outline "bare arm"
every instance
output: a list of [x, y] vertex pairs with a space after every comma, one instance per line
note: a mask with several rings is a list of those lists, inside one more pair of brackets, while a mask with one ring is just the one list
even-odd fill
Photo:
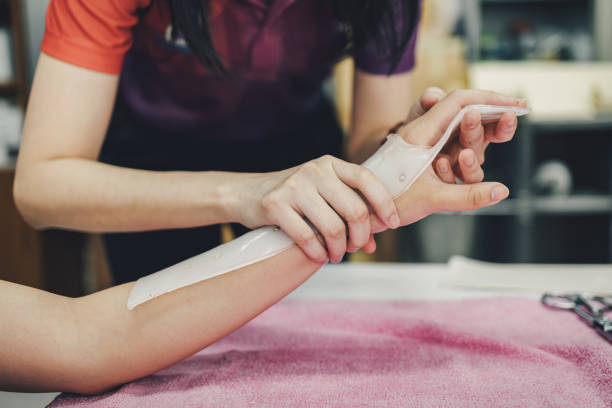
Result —
[[369, 74], [356, 69], [354, 84], [353, 110], [351, 128], [346, 148], [347, 158], [351, 161], [358, 163], [362, 162], [377, 150], [391, 127], [407, 118], [412, 103], [410, 90], [412, 78], [410, 73], [406, 73], [390, 76]]
[[28, 108], [18, 163], [14, 191], [16, 203], [27, 220], [36, 227], [61, 227], [91, 231], [120, 231], [186, 227], [228, 221], [225, 189], [232, 185], [236, 175], [225, 173], [156, 172], [114, 167], [96, 161], [106, 133], [113, 107], [119, 76], [99, 73], [67, 64], [42, 54], [38, 65]]
[[[365, 198], [383, 220], [389, 220], [396, 212], [392, 200], [379, 181], [362, 177], [363, 169], [356, 165], [328, 157], [319, 158], [293, 168], [274, 173], [254, 174], [219, 172], [159, 172], [130, 169], [99, 163], [97, 158], [106, 133], [115, 98], [118, 80], [116, 75], [103, 74], [73, 66], [43, 54], [39, 61], [28, 108], [14, 186], [15, 201], [23, 216], [36, 228], [57, 227], [96, 232], [119, 231], [136, 231], [200, 226], [225, 222], [238, 222], [251, 228], [267, 225], [279, 225], [313, 259], [323, 263], [326, 259], [340, 260], [346, 249], [345, 236], [349, 233], [351, 247], [360, 248], [367, 244], [370, 235]], [[306, 217], [324, 237], [327, 248], [318, 241], [302, 217]]]
[[[230, 333], [279, 300], [311, 276], [321, 265], [309, 260], [298, 247], [292, 248], [264, 261], [170, 293], [148, 302], [131, 312], [127, 310], [126, 304], [133, 282], [78, 299], [70, 299], [0, 281], [0, 387], [16, 390], [63, 390], [81, 393], [96, 393], [125, 382], [153, 373], [190, 355]], [[473, 209], [493, 204], [508, 196], [508, 190], [498, 183], [477, 183], [469, 185], [451, 185], [443, 183], [430, 168], [410, 189], [395, 200], [403, 226], [435, 212]], [[516, 100], [491, 93], [477, 92], [463, 92], [452, 94], [407, 127], [405, 137], [410, 142], [428, 145], [462, 107], [477, 103], [516, 105]], [[387, 227], [375, 217], [371, 220], [375, 231], [383, 230]], [[365, 248], [372, 251], [375, 244], [370, 240]]]
[[0, 388], [21, 391], [61, 390], [87, 394], [98, 393], [115, 386], [153, 373], [185, 358], [230, 333], [278, 301], [311, 276], [321, 265], [311, 262], [296, 246], [291, 249], [262, 262], [163, 296], [130, 311], [125, 307], [133, 282], [78, 299], [71, 299], [18, 285], [0, 281]]

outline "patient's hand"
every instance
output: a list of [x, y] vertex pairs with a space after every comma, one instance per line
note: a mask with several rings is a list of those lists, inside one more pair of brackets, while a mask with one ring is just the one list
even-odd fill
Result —
[[[401, 225], [406, 225], [417, 221], [433, 213], [447, 211], [455, 211], [470, 210], [485, 207], [496, 203], [508, 197], [509, 191], [507, 187], [500, 183], [492, 182], [474, 182], [470, 184], [448, 184], [431, 166], [420, 176], [410, 188], [399, 197], [394, 200], [400, 215]], [[432, 146], [441, 136], [457, 113], [466, 106], [474, 104], [483, 104], [513, 106], [522, 106], [523, 103], [513, 98], [486, 91], [456, 91], [443, 98], [428, 111], [402, 128], [400, 133], [409, 144]], [[373, 232], [379, 232], [386, 229], [383, 223], [373, 217], [372, 222]]]
[[[484, 173], [481, 167], [485, 159], [485, 151], [490, 143], [503, 143], [511, 140], [516, 132], [518, 122], [515, 114], [511, 112], [505, 113], [498, 121], [490, 123], [483, 123], [479, 112], [475, 110], [467, 113], [463, 119], [458, 133], [447, 145], [436, 159], [433, 166], [440, 179], [447, 183], [454, 184], [456, 178], [465, 183], [476, 183], [482, 181], [484, 177]], [[438, 88], [432, 87], [427, 89], [421, 97], [412, 107], [408, 116], [407, 123], [417, 119], [426, 113], [435, 105], [446, 97], [446, 93]], [[527, 103], [511, 98], [504, 97], [512, 105], [525, 107]], [[470, 91], [458, 91], [465, 93]]]
[[[402, 226], [413, 223], [433, 213], [437, 212], [471, 210], [480, 208], [495, 204], [508, 197], [509, 191], [507, 187], [500, 183], [494, 182], [484, 182], [469, 184], [450, 184], [443, 182], [430, 166], [415, 182], [408, 190], [395, 200], [396, 207], [399, 213]], [[374, 233], [383, 231], [388, 228], [373, 214], [371, 224]]]

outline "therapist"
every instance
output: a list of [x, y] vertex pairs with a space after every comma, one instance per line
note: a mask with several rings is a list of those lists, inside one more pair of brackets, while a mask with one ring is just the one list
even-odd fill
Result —
[[[345, 252], [372, 246], [372, 231], [368, 213], [368, 204], [388, 228], [399, 226], [397, 208], [378, 180], [356, 164], [375, 152], [390, 128], [407, 118], [413, 120], [445, 96], [435, 89], [412, 106], [409, 95], [419, 8], [417, 0], [212, 0], [208, 1], [160, 0], [50, 0], [46, 28], [27, 113], [14, 190], [16, 203], [27, 220], [36, 227], [60, 227], [102, 233], [115, 283], [131, 281], [214, 247], [219, 244], [219, 228], [211, 225], [229, 222], [252, 228], [264, 225], [279, 225], [311, 259], [319, 263], [340, 261]], [[470, 113], [463, 122], [461, 135], [435, 164], [440, 180], [453, 184], [456, 177], [469, 184], [482, 181], [483, 152], [489, 142], [510, 140], [517, 126], [513, 113], [484, 129], [478, 113]], [[345, 144], [331, 105], [323, 96], [321, 86], [334, 63], [345, 53], [353, 53], [357, 66], [353, 125]], [[324, 243], [316, 239], [305, 218], [324, 236]]]

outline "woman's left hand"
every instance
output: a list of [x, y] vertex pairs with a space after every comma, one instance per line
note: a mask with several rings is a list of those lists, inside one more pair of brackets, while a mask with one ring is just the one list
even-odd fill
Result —
[[[515, 114], [511, 112], [505, 113], [498, 122], [483, 123], [479, 112], [474, 110], [467, 113], [461, 122], [459, 134], [449, 143], [445, 147], [434, 162], [433, 167], [436, 173], [442, 181], [454, 185], [456, 179], [468, 184], [481, 182], [485, 176], [481, 166], [485, 159], [485, 151], [490, 143], [502, 143], [512, 140], [517, 128], [517, 119]], [[414, 103], [408, 115], [407, 123], [417, 119], [428, 111], [441, 100], [446, 97], [446, 93], [438, 88], [432, 87], [427, 89], [418, 101]], [[518, 106], [526, 107], [526, 103], [522, 100]]]

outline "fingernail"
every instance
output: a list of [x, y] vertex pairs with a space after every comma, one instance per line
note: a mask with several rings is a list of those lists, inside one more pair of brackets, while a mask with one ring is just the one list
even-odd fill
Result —
[[353, 247], [348, 247], [347, 251], [350, 253], [355, 253], [357, 250], [357, 248]]
[[449, 170], [449, 169], [446, 163], [440, 163], [438, 166], [439, 170], [444, 173], [448, 172]]
[[499, 186], [496, 186], [491, 192], [491, 200], [494, 201], [498, 201], [502, 199], [507, 193], [507, 189]]
[[471, 167], [475, 162], [475, 160], [473, 156], [471, 155], [464, 160], [464, 162], [466, 165]]
[[400, 225], [400, 221], [398, 215], [394, 213], [390, 218], [389, 216], [389, 226], [394, 229], [399, 227]]
[[526, 104], [526, 99], [520, 98], [521, 99], [517, 99], [517, 103], [518, 105], [525, 104]]

